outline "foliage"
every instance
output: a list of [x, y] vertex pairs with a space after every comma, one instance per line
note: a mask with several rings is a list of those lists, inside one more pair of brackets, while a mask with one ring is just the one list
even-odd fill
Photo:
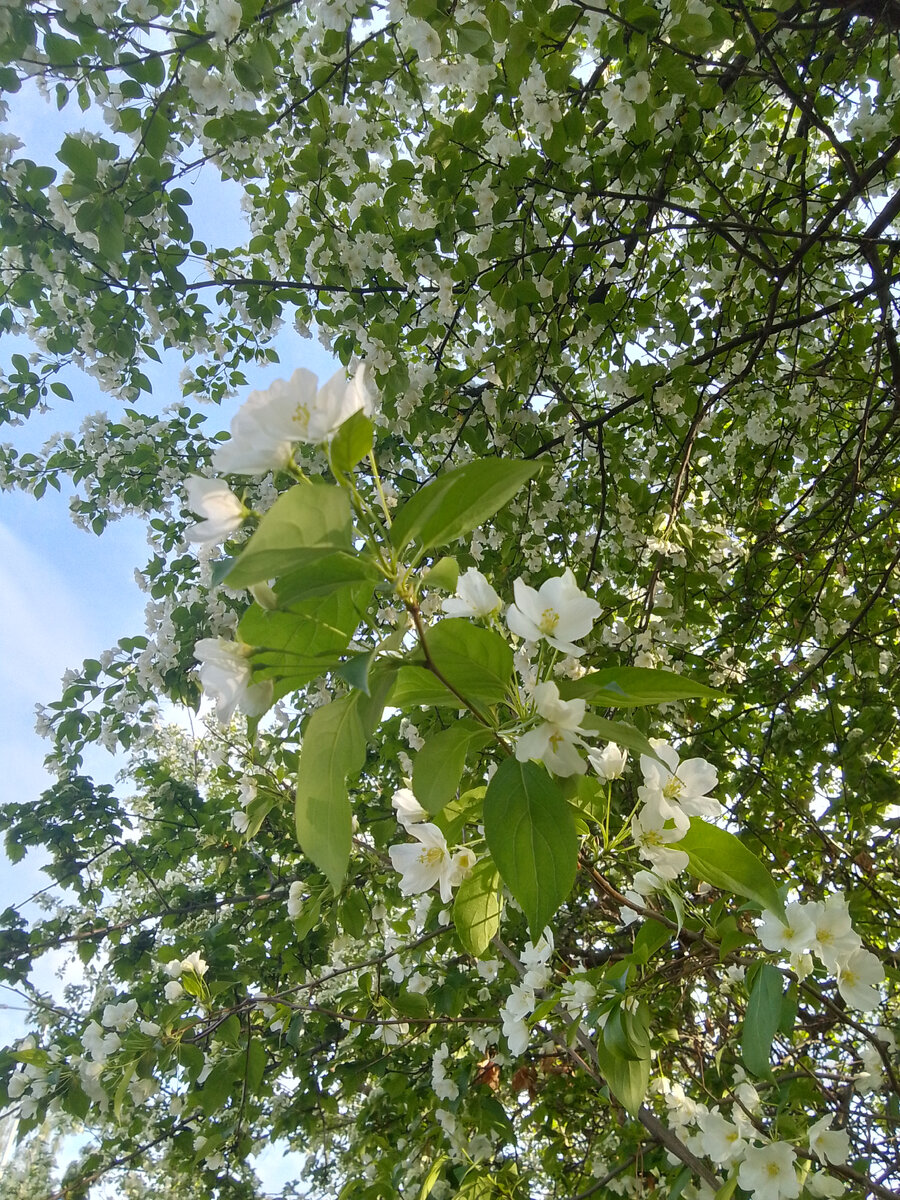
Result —
[[[326, 1197], [577, 1197], [658, 1189], [673, 1197], [895, 1195], [898, 866], [898, 349], [896, 315], [900, 63], [895, 5], [721, 1], [295, 0], [154, 0], [0, 3], [0, 89], [38, 88], [60, 108], [102, 113], [110, 132], [69, 131], [52, 166], [25, 159], [11, 134], [2, 148], [0, 330], [29, 334], [35, 354], [13, 354], [0, 386], [0, 412], [11, 425], [71, 394], [72, 367], [90, 372], [116, 405], [37, 454], [2, 448], [0, 482], [35, 493], [74, 483], [73, 516], [98, 532], [124, 511], [144, 513], [150, 532], [148, 629], [85, 662], [41, 715], [58, 781], [40, 798], [6, 803], [0, 816], [12, 859], [42, 847], [60, 902], [29, 929], [13, 906], [2, 913], [0, 976], [34, 1004], [34, 1036], [2, 1054], [2, 1079], [24, 1136], [63, 1113], [94, 1135], [67, 1192], [258, 1197], [248, 1156], [270, 1139], [303, 1151], [307, 1194]], [[284, 319], [318, 336], [346, 368], [321, 387], [301, 373], [249, 398], [223, 444], [192, 404], [240, 392]], [[242, 246], [208, 246], [191, 228], [192, 179], [205, 161], [241, 187], [250, 235]], [[51, 947], [77, 954], [85, 980], [62, 1007], [34, 993], [31, 965]], [[193, 743], [158, 726], [160, 699], [197, 708], [204, 688], [224, 721]], [[145, 367], [168, 350], [185, 356], [184, 398], [158, 412]], [[186, 481], [215, 474], [223, 445], [261, 455], [267, 469], [228, 477], [236, 495]], [[93, 742], [131, 755], [118, 787], [85, 777], [81, 754]], [[217, 522], [226, 550], [208, 549]]]

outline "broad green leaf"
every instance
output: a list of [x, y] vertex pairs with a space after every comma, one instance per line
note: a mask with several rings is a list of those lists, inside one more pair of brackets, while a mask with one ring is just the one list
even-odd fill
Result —
[[491, 740], [491, 733], [472, 721], [465, 720], [456, 723], [428, 738], [416, 755], [413, 771], [413, 789], [419, 802], [426, 811], [432, 814], [438, 813], [456, 793], [469, 749], [474, 745], [484, 745]]
[[329, 458], [335, 470], [343, 474], [350, 472], [360, 460], [366, 457], [374, 445], [374, 426], [371, 420], [362, 410], [358, 410], [342, 423], [332, 441], [329, 450]]
[[637, 754], [643, 754], [659, 761], [659, 756], [647, 738], [635, 727], [629, 723], [609, 720], [589, 713], [582, 721], [582, 727], [596, 733], [605, 740], [612, 742]]
[[432, 1165], [423, 1183], [419, 1193], [418, 1200], [428, 1200], [433, 1187], [441, 1175], [445, 1164], [449, 1160], [445, 1154], [437, 1158]]
[[771, 1073], [770, 1060], [771, 1046], [782, 1016], [783, 977], [780, 970], [765, 962], [757, 973], [752, 986], [743, 1025], [741, 1043], [741, 1055], [746, 1068], [757, 1077], [769, 1077]]
[[297, 837], [303, 852], [327, 878], [336, 893], [340, 888], [348, 865], [352, 840], [351, 810], [346, 781], [348, 775], [358, 773], [365, 761], [366, 737], [357, 707], [357, 693], [353, 693], [313, 711], [304, 730], [297, 775], [295, 818]]
[[443, 678], [466, 699], [488, 705], [500, 702], [506, 697], [513, 671], [513, 652], [506, 639], [497, 633], [478, 626], [463, 618], [451, 618], [440, 621], [427, 634], [428, 653], [434, 666]]
[[375, 649], [367, 652], [352, 655], [345, 660], [335, 669], [335, 673], [352, 687], [359, 690], [368, 696], [370, 692], [369, 683], [369, 674], [375, 658]]
[[599, 1068], [615, 1098], [619, 1101], [629, 1114], [636, 1117], [648, 1089], [650, 1077], [650, 1058], [632, 1059], [616, 1057], [599, 1038], [596, 1045], [596, 1053]]
[[494, 864], [490, 858], [483, 858], [477, 863], [458, 889], [453, 908], [453, 916], [457, 935], [465, 950], [476, 958], [484, 957], [488, 953], [492, 939], [498, 931], [502, 906], [500, 891], [500, 877]]
[[346, 493], [339, 487], [318, 482], [309, 482], [296, 485], [281, 496], [262, 518], [258, 527], [226, 577], [229, 587], [246, 587], [263, 580], [278, 578], [338, 551], [352, 552], [350, 503]]
[[422, 550], [446, 544], [477, 528], [509, 501], [543, 466], [537, 462], [491, 458], [479, 460], [448, 471], [421, 488], [400, 509], [391, 527], [391, 541], [400, 552], [413, 542]]
[[734, 893], [758, 904], [763, 908], [784, 917], [784, 904], [773, 879], [763, 864], [737, 837], [725, 830], [707, 823], [700, 818], [693, 817], [687, 834], [672, 847], [684, 851], [689, 855], [688, 869], [697, 878], [717, 888]]
[[635, 707], [661, 704], [683, 699], [700, 698], [713, 699], [722, 698], [724, 693], [676, 673], [657, 669], [629, 667], [614, 667], [592, 672], [574, 680], [559, 680], [559, 695], [564, 699], [582, 698], [594, 705], [609, 707]]
[[[273, 662], [272, 655], [263, 652], [277, 651], [284, 655], [284, 664], [289, 665], [292, 657], [307, 661], [326, 655], [338, 656], [345, 650], [358, 623], [360, 615], [358, 590], [351, 586], [324, 596], [317, 596], [285, 610], [267, 610], [255, 603], [248, 608], [238, 625], [237, 636], [242, 641], [257, 648], [253, 663]], [[276, 656], [274, 662], [283, 661]]]
[[521, 763], [509, 757], [500, 766], [489, 783], [484, 801], [484, 826], [488, 847], [502, 878], [525, 913], [532, 937], [538, 937], [571, 890], [575, 879], [578, 851], [578, 841], [571, 810], [558, 785], [543, 767], [533, 762]]
[[367, 557], [340, 551], [322, 556], [318, 554], [298, 570], [294, 570], [280, 578], [274, 589], [280, 607], [285, 608], [312, 597], [327, 595], [351, 584], [369, 581], [375, 582], [382, 576]]
[[403, 709], [414, 706], [441, 706], [459, 709], [461, 706], [459, 698], [449, 691], [429, 669], [419, 666], [402, 666], [398, 671], [390, 702], [394, 707]]

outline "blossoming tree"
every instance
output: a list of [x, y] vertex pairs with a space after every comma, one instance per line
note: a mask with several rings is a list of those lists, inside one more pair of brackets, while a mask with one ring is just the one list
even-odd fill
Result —
[[[124, 511], [145, 514], [151, 541], [146, 629], [89, 659], [39, 717], [58, 782], [42, 796], [7, 802], [0, 816], [12, 858], [40, 846], [56, 889], [53, 910], [29, 927], [13, 904], [0, 917], [0, 977], [32, 1006], [33, 1034], [2, 1053], [0, 1084], [23, 1145], [74, 1121], [91, 1137], [56, 1197], [151, 1191], [224, 1198], [260, 1196], [252, 1155], [270, 1140], [302, 1152], [303, 1195], [346, 1198], [676, 1196], [719, 1199], [897, 1195], [897, 806], [898, 505], [897, 178], [900, 148], [896, 6], [723, 0], [398, 0], [18, 1], [0, 3], [0, 89], [38, 88], [62, 109], [97, 109], [109, 132], [70, 131], [51, 164], [29, 160], [12, 132], [2, 140], [0, 328], [30, 334], [34, 354], [14, 354], [0, 387], [0, 414], [12, 425], [70, 394], [80, 367], [111, 393], [110, 412], [34, 455], [3, 447], [2, 482], [35, 493], [72, 481], [74, 515], [98, 532]], [[196, 236], [189, 215], [195, 168], [208, 161], [243, 190], [247, 244], [212, 248]], [[242, 368], [267, 361], [281, 322], [318, 337], [343, 365], [323, 384], [300, 361], [248, 396]], [[32, 966], [51, 947], [80, 960], [84, 985], [63, 1000], [36, 991]], [[159, 411], [144, 369], [163, 352], [184, 354], [183, 394]], [[100, 786], [82, 772], [83, 749], [94, 742], [129, 755], [121, 787]], [[210, 729], [194, 741], [160, 722], [160, 701], [198, 708], [205, 693]], [[198, 404], [238, 392], [242, 403], [228, 433]]]

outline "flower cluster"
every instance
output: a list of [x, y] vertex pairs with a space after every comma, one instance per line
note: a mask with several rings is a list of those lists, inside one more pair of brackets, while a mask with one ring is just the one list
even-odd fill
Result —
[[510, 1052], [514, 1057], [523, 1054], [529, 1042], [530, 1031], [527, 1018], [536, 1009], [538, 1002], [537, 992], [549, 983], [551, 976], [550, 960], [554, 950], [553, 932], [548, 926], [536, 943], [527, 942], [521, 956], [521, 965], [523, 969], [522, 981], [512, 987], [510, 995], [500, 1011], [503, 1033], [507, 1040]]
[[720, 803], [707, 794], [717, 785], [717, 769], [704, 759], [693, 758], [682, 761], [672, 747], [656, 738], [650, 740], [658, 759], [642, 754], [640, 762], [644, 783], [637, 791], [642, 806], [632, 821], [632, 835], [642, 857], [651, 863], [653, 872], [659, 880], [673, 880], [688, 864], [688, 854], [671, 846], [686, 834], [692, 816], [717, 817], [722, 811]]
[[425, 819], [428, 815], [409, 789], [398, 789], [392, 801], [398, 820], [418, 844], [407, 843], [391, 846], [388, 852], [395, 870], [401, 874], [400, 888], [403, 895], [408, 896], [427, 892], [437, 883], [442, 902], [448, 903], [452, 898], [452, 889], [460, 884], [475, 864], [477, 858], [470, 849], [463, 847], [451, 855], [444, 835], [438, 827]]
[[256, 475], [285, 468], [291, 460], [293, 444], [318, 445], [329, 441], [343, 422], [359, 410], [371, 415], [375, 406], [367, 382], [365, 364], [361, 364], [349, 382], [342, 368], [320, 388], [316, 375], [304, 368], [298, 368], [288, 381], [276, 380], [266, 391], [253, 391], [231, 422], [231, 438], [220, 447], [213, 456], [213, 467], [223, 474]]
[[795, 902], [787, 904], [784, 919], [772, 912], [765, 912], [757, 930], [761, 943], [770, 951], [787, 955], [792, 967], [802, 979], [813, 970], [813, 954], [830, 971], [836, 975], [839, 992], [847, 1004], [859, 1010], [871, 1010], [880, 1004], [878, 985], [884, 981], [884, 972], [880, 960], [864, 948], [861, 940], [852, 928], [848, 906], [842, 893], [835, 892], [824, 900], [805, 903]]

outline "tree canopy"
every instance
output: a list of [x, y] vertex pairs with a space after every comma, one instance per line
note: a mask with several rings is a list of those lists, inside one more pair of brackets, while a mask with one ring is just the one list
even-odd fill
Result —
[[[35, 494], [71, 483], [73, 518], [99, 533], [122, 513], [143, 513], [150, 533], [147, 627], [83, 663], [39, 717], [57, 782], [43, 795], [6, 802], [0, 813], [10, 857], [41, 849], [56, 897], [45, 918], [27, 923], [14, 905], [0, 915], [0, 978], [30, 1000], [34, 1032], [0, 1057], [0, 1086], [26, 1140], [76, 1121], [91, 1137], [58, 1196], [261, 1197], [250, 1156], [270, 1140], [305, 1155], [299, 1194], [348, 1200], [682, 1195], [689, 1200], [896, 1195], [898, 854], [898, 333], [900, 15], [894, 1], [750, 3], [743, 0], [283, 0], [2, 1], [0, 89], [35, 89], [72, 118], [53, 163], [30, 161], [13, 131], [0, 139], [1, 330], [31, 337], [0, 380], [0, 414], [10, 426], [71, 398], [82, 370], [110, 394], [110, 409], [38, 453], [3, 447], [0, 482]], [[193, 187], [203, 163], [240, 188], [249, 234], [240, 245], [207, 245], [191, 226]], [[322, 342], [343, 365], [327, 382], [293, 361], [267, 389], [248, 393], [247, 369], [275, 360], [272, 341], [284, 321]], [[37, 990], [31, 970], [45, 950], [64, 947], [82, 963], [83, 983], [62, 1002]], [[147, 361], [183, 354], [183, 395], [163, 411], [150, 392]], [[117, 786], [87, 777], [82, 754], [94, 742], [128, 756]], [[209, 729], [192, 738], [160, 717], [161, 700], [197, 709], [206, 692]], [[208, 406], [236, 394], [242, 403], [227, 435]], [[47, 1200], [46, 1154], [34, 1193]]]

